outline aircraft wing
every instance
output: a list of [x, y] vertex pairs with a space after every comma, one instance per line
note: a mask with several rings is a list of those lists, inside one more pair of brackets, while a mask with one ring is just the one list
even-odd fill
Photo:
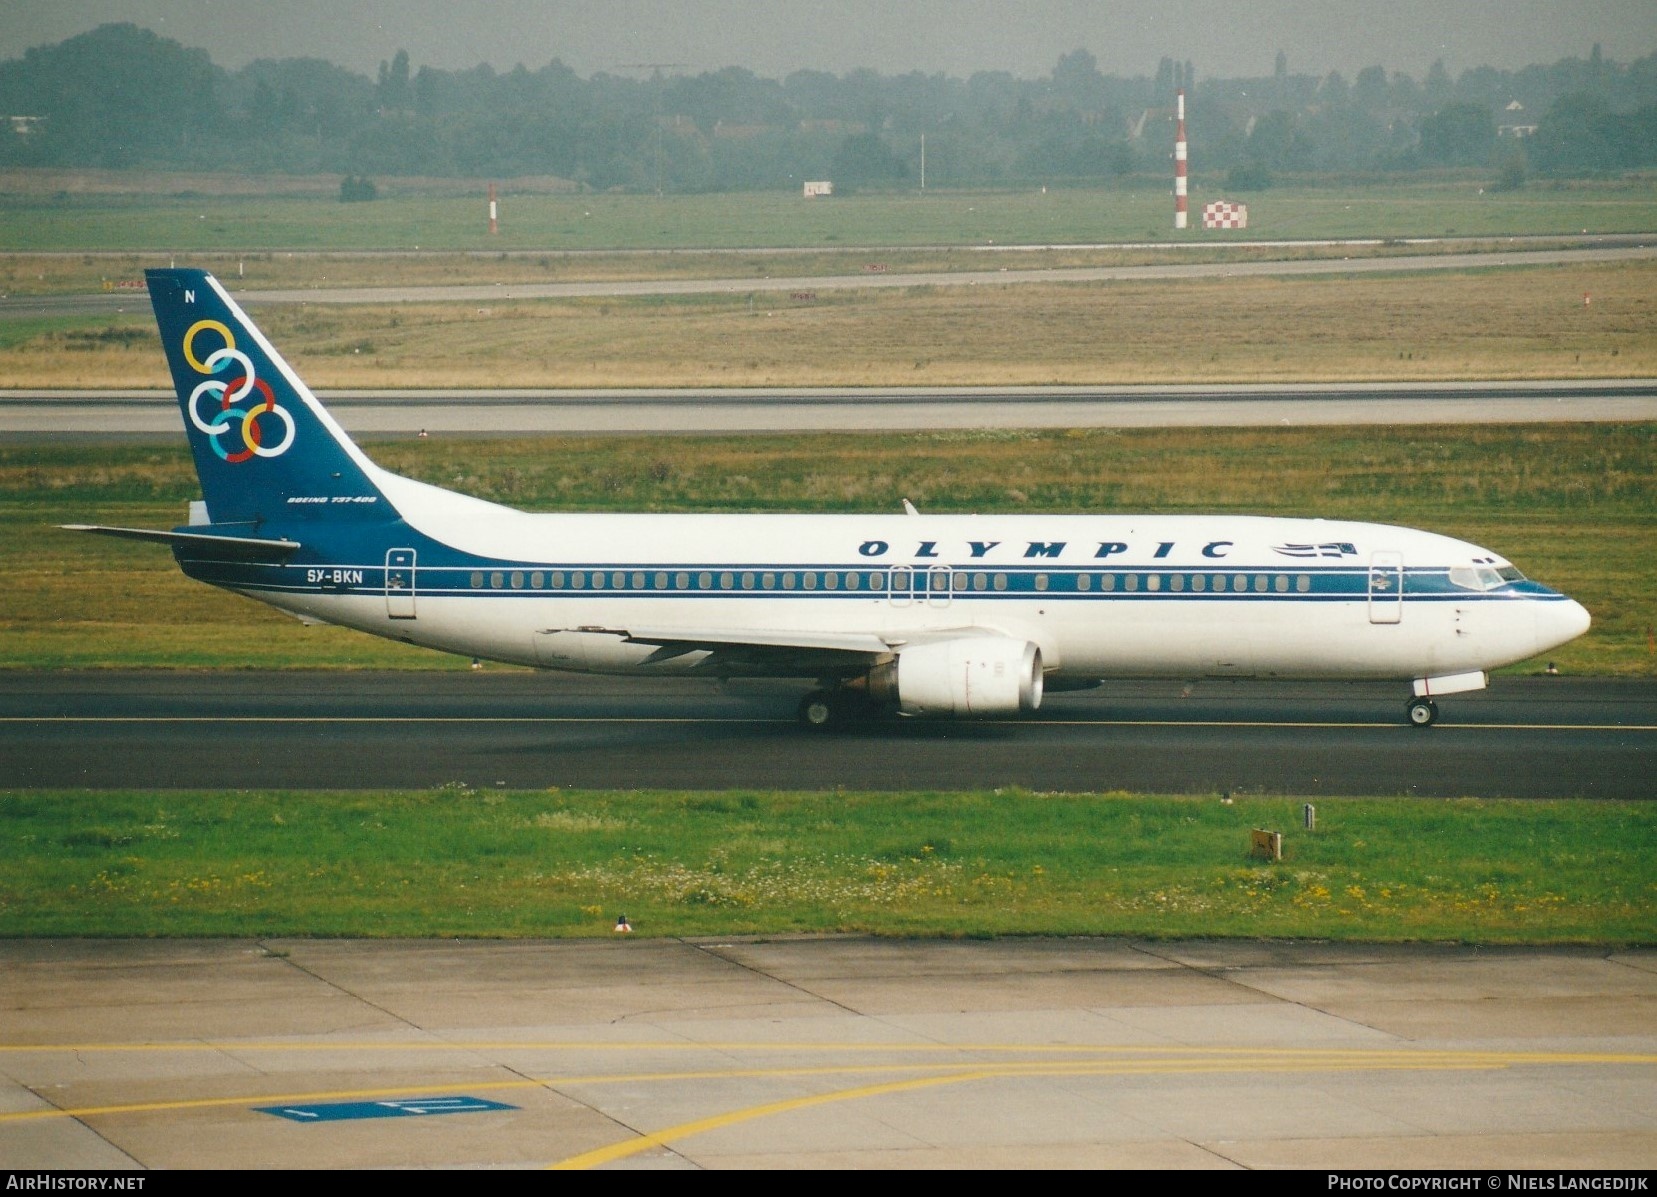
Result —
[[716, 628], [654, 627], [636, 625], [625, 628], [581, 628], [583, 632], [614, 635], [628, 642], [659, 646], [646, 663], [656, 663], [697, 651], [710, 654], [694, 668], [699, 672], [727, 674], [854, 676], [896, 652], [904, 645], [923, 641], [999, 634], [989, 629], [970, 627], [945, 630], [932, 629], [904, 635], [851, 632]]
[[285, 560], [301, 547], [300, 542], [284, 539], [275, 539], [131, 528], [112, 526], [71, 524], [59, 526], [66, 530], [95, 533], [120, 538], [167, 544], [172, 547], [195, 549], [208, 556], [232, 560], [275, 561]]
[[851, 633], [717, 629], [631, 627], [614, 630], [627, 641], [693, 650], [714, 650], [735, 646], [816, 651], [836, 651], [868, 655], [889, 654], [892, 645], [882, 637], [864, 633]]

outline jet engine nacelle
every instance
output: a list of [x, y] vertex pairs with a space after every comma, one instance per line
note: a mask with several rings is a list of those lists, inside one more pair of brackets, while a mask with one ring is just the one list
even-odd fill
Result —
[[982, 636], [923, 643], [901, 649], [894, 660], [871, 675], [871, 690], [895, 697], [899, 709], [906, 714], [974, 715], [1007, 714], [1039, 708], [1043, 692], [1042, 660], [1038, 645], [1014, 638]]

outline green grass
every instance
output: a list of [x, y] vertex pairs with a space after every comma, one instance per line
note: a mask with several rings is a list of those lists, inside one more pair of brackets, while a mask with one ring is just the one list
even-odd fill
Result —
[[[0, 250], [147, 250], [165, 253], [215, 250], [376, 249], [452, 250], [890, 246], [1070, 243], [1127, 240], [1198, 242], [1222, 236], [1196, 228], [1176, 236], [1166, 187], [866, 194], [807, 201], [790, 192], [671, 196], [504, 194], [500, 234], [488, 236], [482, 184], [475, 199], [398, 194], [367, 204], [342, 204], [324, 197], [188, 195], [9, 197], [0, 211]], [[1657, 230], [1657, 186], [1650, 180], [1531, 187], [1506, 194], [1487, 191], [1488, 180], [1473, 173], [1457, 183], [1383, 184], [1355, 180], [1321, 187], [1286, 187], [1248, 196], [1251, 238], [1477, 236]], [[1194, 177], [1192, 207], [1226, 193], [1200, 173]]]
[[[604, 936], [622, 912], [643, 936], [852, 931], [896, 936], [1046, 934], [1509, 943], [1651, 943], [1657, 920], [1657, 881], [1648, 864], [1657, 840], [1657, 807], [1642, 802], [1341, 800], [1319, 802], [1316, 832], [1299, 830], [1300, 800], [1137, 797], [1009, 791], [897, 795], [832, 793], [481, 792], [448, 787], [421, 793], [0, 792], [0, 936]], [[1284, 861], [1250, 859], [1250, 828], [1284, 831]]]
[[[370, 445], [371, 456], [396, 472], [528, 510], [671, 511], [895, 511], [904, 496], [931, 512], [1224, 512], [1362, 519], [1427, 528], [1492, 548], [1538, 579], [1582, 600], [1596, 620], [1590, 634], [1550, 655], [1566, 673], [1655, 676], [1650, 630], [1657, 624], [1657, 563], [1651, 552], [1656, 525], [1657, 425], [1561, 424], [1398, 428], [1172, 429], [859, 435], [401, 440]], [[0, 446], [0, 571], [0, 666], [35, 668], [196, 666], [446, 668], [466, 661], [337, 629], [308, 627], [260, 605], [188, 581], [159, 547], [59, 531], [53, 525], [76, 522], [172, 528], [198, 492], [185, 446], [12, 444]]]

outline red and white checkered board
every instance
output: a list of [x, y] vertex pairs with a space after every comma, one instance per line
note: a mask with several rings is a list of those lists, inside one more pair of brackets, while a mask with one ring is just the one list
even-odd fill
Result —
[[1247, 205], [1228, 201], [1214, 201], [1205, 205], [1203, 211], [1203, 227], [1208, 229], [1247, 228]]

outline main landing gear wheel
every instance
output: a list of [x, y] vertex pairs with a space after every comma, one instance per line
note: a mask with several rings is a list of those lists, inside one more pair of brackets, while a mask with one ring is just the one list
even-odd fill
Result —
[[808, 694], [801, 700], [797, 712], [799, 720], [805, 727], [820, 730], [839, 725], [846, 720], [845, 702], [841, 697], [828, 690], [819, 690]]
[[878, 709], [860, 692], [846, 689], [826, 688], [811, 692], [802, 699], [797, 709], [798, 719], [803, 726], [816, 730], [842, 728], [856, 721], [873, 717]]
[[1410, 724], [1416, 727], [1426, 727], [1435, 722], [1438, 715], [1438, 710], [1435, 703], [1426, 698], [1414, 698], [1407, 705], [1407, 717]]

